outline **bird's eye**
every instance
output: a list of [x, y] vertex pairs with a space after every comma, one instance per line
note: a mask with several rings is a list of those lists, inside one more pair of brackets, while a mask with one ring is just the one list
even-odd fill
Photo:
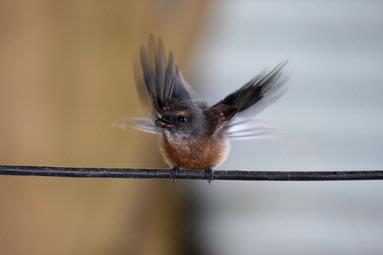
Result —
[[186, 122], [186, 118], [184, 116], [180, 115], [181, 116], [177, 116], [177, 122], [180, 123], [185, 123]]

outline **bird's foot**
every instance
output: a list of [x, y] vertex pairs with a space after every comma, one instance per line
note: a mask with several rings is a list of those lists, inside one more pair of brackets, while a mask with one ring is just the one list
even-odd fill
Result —
[[214, 180], [214, 173], [213, 169], [209, 167], [210, 168], [208, 168], [205, 170], [206, 178], [209, 184]]
[[172, 183], [174, 183], [177, 176], [180, 172], [181, 171], [179, 166], [178, 165], [174, 165], [171, 170], [171, 173]]

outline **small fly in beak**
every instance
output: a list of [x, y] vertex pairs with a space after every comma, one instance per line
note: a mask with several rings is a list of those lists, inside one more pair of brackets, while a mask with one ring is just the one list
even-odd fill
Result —
[[161, 128], [168, 128], [173, 125], [169, 122], [170, 121], [161, 116], [157, 116], [159, 117], [155, 120], [155, 125]]

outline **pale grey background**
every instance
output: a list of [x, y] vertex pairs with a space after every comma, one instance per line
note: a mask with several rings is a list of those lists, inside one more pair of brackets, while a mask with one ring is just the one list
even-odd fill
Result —
[[[284, 135], [272, 140], [256, 140], [233, 142], [231, 155], [221, 169], [286, 170], [334, 170], [383, 169], [383, 99], [383, 1], [237, 1], [216, 1], [203, 37], [194, 60], [194, 81], [201, 91], [211, 99], [216, 100], [239, 87], [265, 68], [271, 68], [281, 61], [288, 59], [289, 89], [282, 99], [262, 112], [258, 117], [280, 129]], [[374, 181], [354, 182], [292, 182], [288, 183], [268, 182], [215, 182], [212, 186], [197, 182], [193, 187], [193, 192], [202, 200], [203, 217], [196, 226], [200, 241], [208, 243], [212, 254], [368, 254], [383, 254], [383, 182]]]

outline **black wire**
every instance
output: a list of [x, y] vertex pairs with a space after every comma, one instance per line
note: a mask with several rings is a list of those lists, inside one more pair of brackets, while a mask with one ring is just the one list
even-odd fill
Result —
[[[64, 177], [89, 178], [141, 178], [152, 179], [156, 178], [169, 179], [208, 179], [209, 177], [204, 171], [182, 170], [173, 176], [169, 169], [147, 169], [125, 168], [89, 168], [67, 167], [33, 166], [0, 165], [0, 175], [35, 176]], [[383, 180], [383, 170], [342, 171], [249, 171], [227, 170], [218, 170], [214, 171], [213, 180], [239, 180], [278, 181], [335, 181], [358, 180]]]

